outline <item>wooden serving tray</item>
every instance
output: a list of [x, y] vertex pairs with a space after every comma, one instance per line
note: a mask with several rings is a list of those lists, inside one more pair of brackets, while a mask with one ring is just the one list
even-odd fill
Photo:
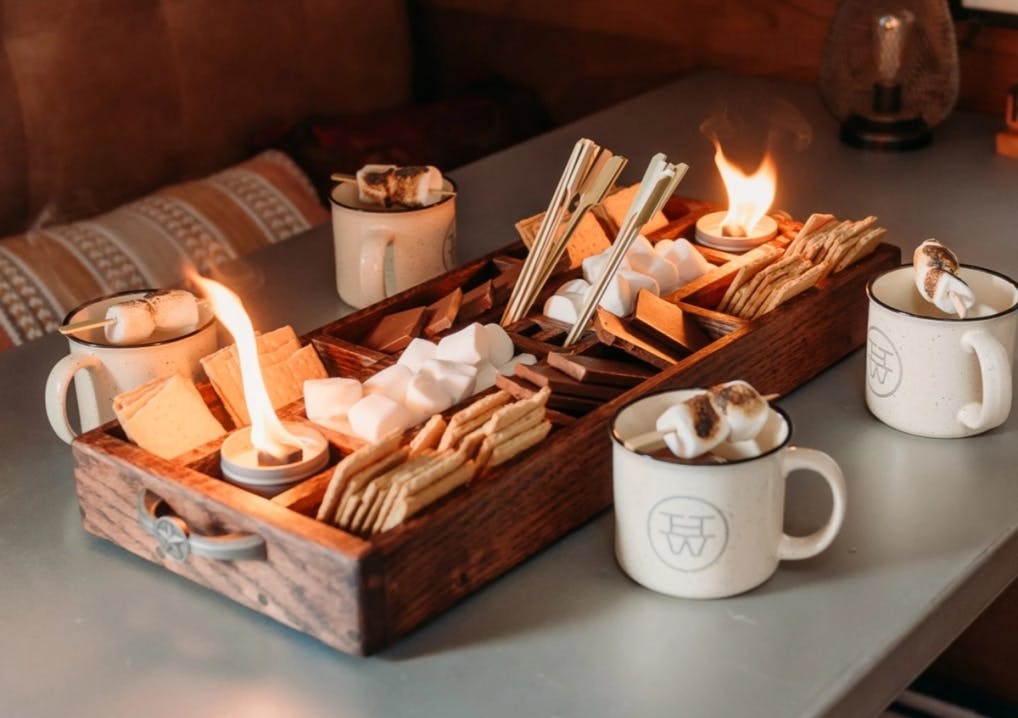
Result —
[[[323, 429], [332, 446], [328, 468], [270, 500], [222, 481], [218, 440], [169, 462], [128, 443], [116, 421], [84, 434], [73, 443], [77, 492], [86, 530], [340, 650], [367, 655], [391, 643], [611, 505], [609, 419], [619, 405], [636, 394], [659, 388], [702, 386], [737, 378], [748, 380], [763, 393], [786, 394], [864, 343], [866, 324], [865, 283], [878, 272], [901, 263], [898, 248], [882, 244], [872, 254], [768, 314], [749, 322], [714, 312], [710, 304], [725, 289], [725, 276], [687, 288], [675, 302], [698, 320], [713, 340], [704, 348], [663, 368], [639, 385], [575, 418], [553, 411], [554, 429], [544, 442], [392, 530], [365, 540], [313, 518], [336, 462], [363, 442]], [[523, 257], [525, 249], [517, 243], [378, 304], [321, 327], [302, 339], [314, 345], [330, 374], [366, 378], [398, 358], [357, 344], [382, 315], [436, 301], [456, 288], [472, 289]], [[529, 318], [509, 328], [518, 350], [542, 355], [559, 350], [564, 331], [550, 322]], [[210, 409], [230, 428], [229, 419], [208, 384], [199, 386]], [[600, 352], [601, 346], [590, 331], [569, 352]], [[281, 418], [306, 421], [301, 400], [280, 410]], [[505, 299], [474, 320], [499, 321]]]

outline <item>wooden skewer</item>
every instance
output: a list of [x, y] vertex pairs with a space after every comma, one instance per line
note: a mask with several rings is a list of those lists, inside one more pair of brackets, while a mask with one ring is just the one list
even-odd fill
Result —
[[[651, 447], [662, 443], [664, 439], [673, 430], [652, 430], [623, 441], [623, 445], [627, 450], [635, 452], [643, 451]], [[771, 401], [778, 398], [780, 394], [768, 394], [760, 397], [769, 403]]]
[[58, 327], [58, 331], [64, 335], [71, 335], [92, 329], [109, 326], [116, 322], [116, 318], [103, 318], [99, 319], [86, 320], [72, 323]]
[[571, 346], [584, 331], [613, 276], [639, 232], [651, 217], [659, 211], [689, 169], [685, 163], [669, 163], [664, 153], [658, 153], [651, 160], [615, 239], [607, 262], [598, 280], [588, 293], [577, 320], [564, 340], [563, 347]]
[[963, 319], [965, 318], [968, 310], [964, 304], [962, 298], [955, 292], [949, 290], [948, 294], [952, 302], [959, 317]]
[[589, 185], [580, 195], [576, 206], [565, 229], [552, 245], [549, 255], [539, 268], [536, 280], [524, 290], [523, 299], [520, 303], [519, 313], [522, 318], [529, 311], [541, 290], [545, 286], [553, 271], [565, 252], [569, 241], [584, 216], [593, 206], [602, 201], [621, 173], [628, 161], [624, 156], [613, 156], [605, 163]]
[[[113, 325], [117, 320], [116, 318], [104, 318], [106, 317], [75, 322], [59, 326], [58, 331], [63, 335], [71, 335], [97, 328], [102, 328]], [[206, 299], [200, 297], [197, 301], [200, 308], [210, 312], [212, 311]]]
[[[340, 173], [333, 173], [329, 176], [333, 181], [350, 184], [357, 184], [358, 181], [355, 175]], [[455, 190], [437, 189], [432, 189], [428, 192], [444, 196], [454, 196], [457, 194]]]
[[582, 137], [574, 146], [544, 215], [500, 322], [504, 326], [521, 319], [523, 315], [520, 308], [523, 298], [538, 274], [549, 253], [550, 246], [561, 223], [570, 198], [577, 190], [584, 177], [589, 171], [601, 150], [600, 146], [588, 139]]

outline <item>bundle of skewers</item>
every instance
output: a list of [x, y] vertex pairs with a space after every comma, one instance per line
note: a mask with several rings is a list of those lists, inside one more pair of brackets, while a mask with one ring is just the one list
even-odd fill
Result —
[[[612, 153], [589, 139], [581, 139], [575, 145], [540, 225], [500, 323], [505, 327], [525, 317], [562, 258], [570, 239], [586, 213], [603, 200], [610, 191], [627, 163], [627, 159]], [[650, 161], [635, 195], [621, 224], [601, 273], [586, 295], [577, 318], [563, 344], [567, 347], [573, 344], [583, 333], [612, 278], [644, 226], [664, 205], [688, 170], [685, 163], [670, 163], [664, 154], [658, 153]]]

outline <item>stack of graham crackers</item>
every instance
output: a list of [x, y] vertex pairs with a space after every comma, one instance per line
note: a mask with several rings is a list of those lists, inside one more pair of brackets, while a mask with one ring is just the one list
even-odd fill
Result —
[[485, 471], [506, 462], [543, 440], [552, 428], [545, 411], [550, 390], [544, 390], [525, 400], [516, 401], [504, 390], [488, 394], [456, 413], [447, 421], [439, 414], [432, 416], [405, 447], [401, 445], [401, 435], [397, 433], [354, 451], [337, 465], [318, 510], [317, 518], [357, 535], [368, 537], [395, 527]]

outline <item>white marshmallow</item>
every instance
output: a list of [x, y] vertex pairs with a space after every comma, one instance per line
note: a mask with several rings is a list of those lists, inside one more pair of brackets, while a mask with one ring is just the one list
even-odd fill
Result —
[[655, 251], [658, 255], [674, 264], [678, 270], [680, 286], [689, 282], [705, 274], [711, 269], [711, 265], [695, 247], [683, 237], [675, 240], [668, 239], [659, 241], [655, 247]]
[[655, 429], [667, 432], [663, 438], [669, 449], [679, 458], [690, 459], [700, 456], [722, 443], [729, 435], [729, 425], [714, 407], [709, 393], [704, 391], [684, 401], [670, 407], [657, 418]]
[[397, 402], [403, 402], [405, 397], [408, 384], [414, 374], [405, 366], [397, 363], [380, 371], [365, 381], [363, 385], [364, 395], [382, 394]]
[[440, 340], [436, 354], [436, 358], [440, 360], [458, 362], [468, 364], [475, 364], [489, 359], [491, 352], [491, 344], [488, 332], [478, 323], [472, 323], [459, 331], [444, 337]]
[[665, 295], [670, 293], [679, 287], [679, 273], [676, 265], [653, 252], [635, 254], [630, 259], [632, 270], [652, 278], [657, 283], [660, 294]]
[[489, 347], [490, 348], [488, 360], [491, 364], [500, 365], [510, 360], [514, 354], [515, 348], [512, 339], [502, 326], [496, 323], [489, 323], [484, 325], [484, 330], [488, 333]]
[[153, 318], [156, 328], [167, 330], [180, 330], [194, 328], [199, 322], [199, 310], [197, 298], [190, 291], [175, 289], [157, 291], [147, 294], [144, 298], [151, 308]]
[[478, 371], [475, 381], [474, 393], [479, 393], [495, 385], [495, 379], [498, 372], [493, 364], [487, 362], [483, 362], [476, 366]]
[[419, 338], [413, 338], [403, 351], [396, 363], [405, 366], [412, 372], [418, 372], [425, 361], [436, 357], [437, 351], [437, 344], [427, 340]]
[[352, 430], [356, 435], [368, 441], [377, 441], [393, 432], [403, 430], [413, 425], [415, 417], [405, 406], [382, 394], [372, 394], [362, 398], [349, 409], [347, 417]]
[[574, 298], [579, 295], [571, 294], [555, 294], [548, 297], [543, 307], [542, 313], [547, 317], [570, 325], [574, 324], [578, 319], [578, 306]]
[[522, 353], [512, 358], [508, 363], [498, 366], [497, 371], [501, 374], [507, 376], [512, 376], [515, 372], [516, 364], [533, 365], [537, 363], [537, 359], [535, 355], [527, 353]]
[[555, 294], [578, 294], [583, 295], [590, 289], [591, 285], [588, 281], [582, 278], [575, 278], [577, 279], [570, 280], [561, 285], [555, 292]]
[[421, 369], [422, 373], [428, 374], [438, 381], [451, 398], [453, 403], [458, 403], [473, 394], [478, 369], [472, 365], [449, 361], [435, 358], [425, 361]]
[[105, 335], [107, 340], [114, 344], [124, 344], [141, 342], [149, 338], [155, 329], [155, 324], [150, 305], [142, 300], [129, 300], [112, 305], [108, 308], [105, 315], [105, 319], [114, 319], [113, 323], [105, 327]]
[[408, 409], [417, 416], [423, 418], [443, 411], [453, 404], [452, 398], [439, 382], [431, 375], [426, 373], [420, 373], [413, 376], [407, 384], [405, 395], [405, 404]]
[[346, 414], [352, 405], [363, 397], [363, 389], [360, 381], [352, 378], [340, 377], [327, 377], [329, 378], [311, 379], [305, 380], [303, 386], [303, 393], [305, 405], [305, 413], [310, 420], [325, 419]]
[[626, 258], [632, 261], [633, 257], [642, 254], [650, 254], [654, 253], [654, 245], [643, 235], [638, 235], [632, 243], [626, 253]]
[[634, 301], [640, 290], [645, 289], [660, 297], [660, 288], [656, 280], [652, 277], [642, 273], [629, 269], [623, 269], [618, 272], [629, 284]]
[[608, 284], [599, 302], [599, 306], [618, 317], [624, 317], [633, 313], [635, 301], [635, 296], [627, 278], [620, 272], [615, 275]]
[[[586, 281], [592, 285], [598, 281], [608, 262], [611, 247], [597, 254], [589, 256], [583, 259], [581, 264], [583, 277]], [[618, 268], [629, 268], [629, 263], [627, 257], [623, 257]]]

